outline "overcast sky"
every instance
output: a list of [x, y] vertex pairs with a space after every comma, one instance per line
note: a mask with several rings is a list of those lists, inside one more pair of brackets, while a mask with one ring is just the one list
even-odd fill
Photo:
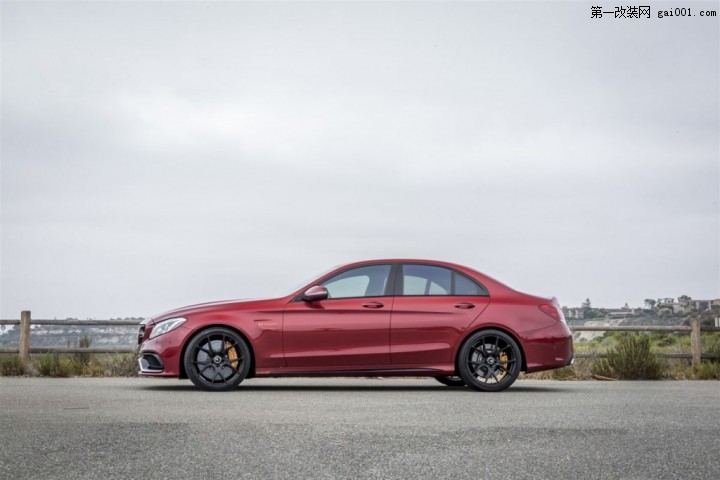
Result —
[[577, 306], [588, 297], [597, 307], [641, 306], [646, 297], [720, 298], [720, 20], [698, 16], [701, 10], [720, 10], [720, 3], [684, 2], [695, 16], [657, 19], [657, 10], [678, 6], [652, 2], [650, 19], [591, 18], [591, 2], [273, 2], [269, 3], [193, 2], [2, 2], [2, 173], [1, 317], [14, 319], [26, 308], [37, 318], [150, 316], [168, 309], [202, 301], [281, 295], [323, 270], [348, 261], [401, 256], [449, 260], [472, 266], [524, 292], [558, 297], [562, 305]]

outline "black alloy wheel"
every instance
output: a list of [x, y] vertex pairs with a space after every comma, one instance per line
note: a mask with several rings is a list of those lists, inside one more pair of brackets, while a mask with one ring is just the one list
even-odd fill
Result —
[[506, 389], [514, 383], [518, 376], [522, 367], [522, 356], [519, 346], [511, 336], [499, 330], [490, 329], [477, 332], [469, 337], [463, 345], [459, 353], [458, 362], [459, 374], [469, 387], [481, 391], [500, 391]]
[[185, 351], [184, 360], [185, 370], [190, 380], [197, 386], [206, 390], [221, 391], [233, 389], [243, 381], [249, 372], [251, 360], [250, 350], [246, 342], [239, 334], [232, 330], [220, 327], [213, 327], [200, 332], [191, 339]]
[[458, 376], [440, 376], [438, 377], [434, 377], [437, 381], [444, 385], [451, 387], [464, 387], [466, 384], [462, 378]]

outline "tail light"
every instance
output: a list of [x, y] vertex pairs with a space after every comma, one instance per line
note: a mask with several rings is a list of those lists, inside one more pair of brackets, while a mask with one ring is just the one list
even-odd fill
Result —
[[538, 308], [544, 313], [557, 321], [561, 322], [565, 322], [564, 316], [561, 311], [558, 307], [552, 304], [541, 304]]

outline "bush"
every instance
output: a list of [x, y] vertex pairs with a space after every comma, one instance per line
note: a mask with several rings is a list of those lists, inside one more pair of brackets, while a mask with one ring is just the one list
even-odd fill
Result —
[[698, 379], [705, 380], [720, 380], [720, 363], [714, 362], [704, 362], [699, 365], [696, 373]]
[[[132, 377], [137, 376], [137, 362], [135, 353], [115, 353], [94, 357], [89, 353], [81, 352], [62, 357], [59, 353], [46, 354], [35, 358], [34, 365], [37, 374], [41, 376], [60, 377], [78, 376], [99, 377]], [[81, 342], [80, 348], [84, 348]]]
[[[81, 366], [81, 370], [88, 366], [91, 360], [91, 353], [87, 352], [77, 352], [72, 354], [72, 358], [75, 362]], [[92, 340], [89, 336], [85, 335], [76, 342], [75, 347], [80, 348], [86, 349], [90, 347]]]
[[12, 357], [0, 359], [0, 375], [5, 376], [20, 376], [25, 375], [27, 371], [25, 366], [18, 356], [12, 356]]
[[133, 353], [116, 353], [111, 355], [107, 355], [104, 360], [104, 372], [105, 376], [118, 377], [133, 377], [137, 376], [138, 367], [137, 360], [137, 355]]
[[39, 374], [43, 376], [58, 377], [68, 377], [74, 372], [70, 360], [61, 358], [58, 353], [53, 353], [51, 354], [45, 354], [37, 358], [35, 365]]
[[712, 363], [720, 364], [720, 340], [716, 340], [707, 348], [707, 353], [715, 356], [715, 358], [710, 360], [708, 360]]
[[696, 370], [696, 378], [704, 380], [720, 380], [720, 341], [716, 340], [707, 348], [707, 353], [711, 355], [715, 355], [715, 358], [704, 361], [700, 364]]
[[669, 347], [678, 345], [679, 341], [677, 336], [665, 334], [659, 335], [653, 335], [653, 340], [657, 347]]
[[606, 358], [597, 362], [593, 368], [593, 373], [598, 375], [623, 379], [662, 379], [667, 369], [667, 364], [663, 359], [657, 358], [650, 350], [651, 342], [647, 335], [626, 335], [619, 339], [616, 345], [608, 350]]

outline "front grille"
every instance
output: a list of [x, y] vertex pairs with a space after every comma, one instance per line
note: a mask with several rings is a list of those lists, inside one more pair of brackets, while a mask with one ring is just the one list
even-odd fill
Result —
[[139, 328], [138, 337], [138, 345], [142, 344], [144, 338], [145, 330], [145, 325], [141, 325]]

